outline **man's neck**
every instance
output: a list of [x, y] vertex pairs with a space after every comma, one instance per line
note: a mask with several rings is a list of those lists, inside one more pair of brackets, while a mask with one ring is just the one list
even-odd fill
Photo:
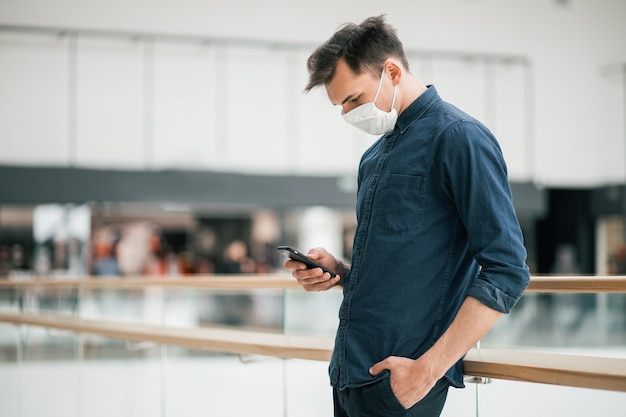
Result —
[[400, 114], [412, 103], [428, 89], [423, 83], [413, 76], [411, 76], [404, 78], [400, 87], [401, 97], [400, 107], [398, 113]]

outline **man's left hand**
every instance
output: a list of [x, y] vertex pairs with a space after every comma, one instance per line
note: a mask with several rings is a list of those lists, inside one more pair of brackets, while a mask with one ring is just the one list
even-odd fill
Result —
[[438, 378], [431, 375], [431, 368], [426, 360], [419, 358], [415, 360], [403, 357], [390, 356], [371, 367], [369, 371], [371, 375], [376, 375], [386, 369], [390, 371], [390, 381], [391, 387], [398, 400], [406, 409], [410, 408], [426, 396], [437, 382]]

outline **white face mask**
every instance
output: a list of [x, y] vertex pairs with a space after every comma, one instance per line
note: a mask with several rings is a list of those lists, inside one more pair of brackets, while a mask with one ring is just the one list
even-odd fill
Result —
[[386, 133], [393, 130], [398, 117], [397, 111], [394, 107], [396, 95], [396, 90], [397, 86], [394, 87], [392, 102], [390, 111], [386, 112], [376, 107], [375, 102], [381, 89], [385, 68], [383, 68], [380, 81], [375, 96], [372, 101], [361, 105], [342, 115], [345, 121], [370, 134], [379, 135]]

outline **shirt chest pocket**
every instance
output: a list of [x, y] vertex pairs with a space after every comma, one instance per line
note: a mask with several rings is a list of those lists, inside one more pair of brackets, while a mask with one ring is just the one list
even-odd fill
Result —
[[425, 177], [408, 175], [390, 174], [383, 179], [377, 191], [375, 210], [376, 208], [376, 224], [384, 231], [395, 233], [405, 232], [418, 230], [422, 228], [425, 208], [426, 204]]

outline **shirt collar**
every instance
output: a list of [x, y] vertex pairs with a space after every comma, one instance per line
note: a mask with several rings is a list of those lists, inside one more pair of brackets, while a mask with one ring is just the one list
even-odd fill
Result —
[[401, 134], [416, 120], [420, 118], [428, 109], [432, 104], [440, 99], [439, 95], [434, 85], [428, 85], [426, 91], [423, 93], [406, 108], [399, 116], [397, 122]]

